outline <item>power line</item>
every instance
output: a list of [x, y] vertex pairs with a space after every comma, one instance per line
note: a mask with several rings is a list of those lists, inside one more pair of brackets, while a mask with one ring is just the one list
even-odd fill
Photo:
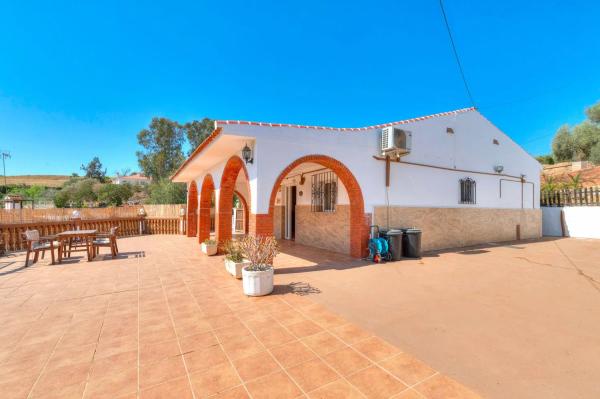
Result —
[[439, 0], [441, 10], [452, 48], [465, 88], [471, 103], [474, 108], [476, 105], [466, 79], [465, 75], [454, 41], [446, 14], [443, 3], [443, 0]]

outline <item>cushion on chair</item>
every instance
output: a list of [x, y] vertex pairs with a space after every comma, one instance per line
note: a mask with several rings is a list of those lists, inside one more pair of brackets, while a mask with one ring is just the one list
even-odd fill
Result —
[[40, 237], [39, 232], [38, 230], [26, 230], [24, 234], [25, 234], [26, 239], [30, 241], [39, 241]]
[[98, 239], [94, 239], [93, 244], [98, 245], [106, 245], [110, 243], [110, 239], [108, 238], [96, 238]]

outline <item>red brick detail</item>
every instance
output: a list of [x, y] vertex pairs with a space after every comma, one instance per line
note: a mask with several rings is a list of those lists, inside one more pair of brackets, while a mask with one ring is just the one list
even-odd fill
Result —
[[269, 215], [271, 218], [271, 235], [273, 230], [273, 219], [275, 199], [278, 189], [286, 175], [290, 173], [293, 169], [303, 163], [309, 162], [319, 164], [332, 170], [342, 182], [348, 193], [350, 204], [350, 255], [359, 258], [366, 256], [367, 250], [369, 230], [370, 215], [364, 213], [364, 202], [362, 192], [358, 182], [351, 172], [345, 165], [333, 158], [323, 155], [310, 155], [299, 158], [285, 168], [280, 174], [275, 183], [271, 193], [269, 205]]
[[205, 240], [210, 238], [211, 222], [211, 215], [210, 217], [212, 197], [215, 189], [213, 177], [209, 174], [204, 177], [201, 189], [200, 198], [200, 207], [198, 219], [199, 232], [198, 235], [199, 243], [201, 243]]
[[196, 236], [197, 232], [197, 218], [198, 198], [198, 194], [196, 182], [192, 180], [188, 189], [187, 208], [187, 236], [192, 237]]
[[237, 195], [241, 202], [244, 210], [244, 233], [248, 235], [249, 229], [249, 209], [248, 204], [245, 198], [236, 190], [233, 192]]
[[218, 242], [222, 242], [231, 239], [232, 231], [232, 211], [233, 195], [238, 174], [243, 171], [248, 188], [250, 194], [250, 189], [248, 181], [248, 174], [243, 161], [237, 156], [232, 156], [227, 162], [223, 171], [220, 186], [218, 212], [217, 210], [215, 225], [215, 234]]
[[250, 235], [261, 236], [273, 236], [273, 214], [255, 214], [250, 214], [249, 233]]

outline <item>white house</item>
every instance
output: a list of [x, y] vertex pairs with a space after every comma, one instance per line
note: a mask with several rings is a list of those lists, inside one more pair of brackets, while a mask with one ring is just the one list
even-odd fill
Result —
[[121, 184], [128, 183], [134, 185], [146, 185], [152, 182], [150, 178], [139, 173], [135, 173], [130, 175], [123, 175], [117, 174], [112, 180], [113, 184]]
[[252, 234], [273, 234], [278, 237], [359, 257], [365, 255], [370, 225], [375, 224], [384, 227], [416, 227], [422, 229], [423, 250], [439, 249], [541, 236], [541, 213], [539, 208], [540, 164], [474, 108], [469, 108], [406, 120], [361, 128], [338, 128], [226, 120], [216, 121], [214, 132], [205, 140], [173, 175], [172, 181], [188, 183], [188, 235], [204, 240], [211, 235], [210, 221], [211, 203], [215, 206], [215, 236], [219, 241], [231, 238], [232, 200], [234, 191], [243, 199], [249, 220], [245, 232]]

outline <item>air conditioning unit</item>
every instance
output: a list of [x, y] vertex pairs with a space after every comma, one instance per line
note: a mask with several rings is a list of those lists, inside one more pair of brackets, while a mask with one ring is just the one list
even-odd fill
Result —
[[411, 149], [412, 135], [411, 133], [397, 127], [390, 126], [382, 129], [380, 147], [381, 155], [385, 155], [394, 156], [392, 155], [401, 156], [410, 153]]

